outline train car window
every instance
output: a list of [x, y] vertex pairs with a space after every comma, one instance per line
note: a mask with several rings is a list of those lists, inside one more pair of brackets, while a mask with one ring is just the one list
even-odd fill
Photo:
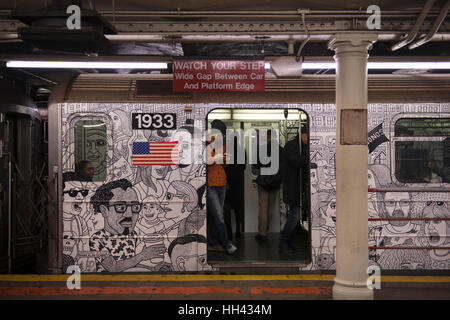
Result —
[[75, 123], [74, 129], [75, 147], [75, 176], [74, 180], [93, 181], [105, 181], [107, 173], [107, 152], [108, 148], [107, 141], [107, 128], [105, 123], [101, 120], [80, 120]]
[[444, 183], [448, 183], [450, 179], [450, 118], [403, 118], [396, 121], [394, 130], [395, 136], [394, 140], [395, 144], [395, 175], [398, 181], [404, 183], [422, 183], [427, 184], [432, 183], [436, 184]]

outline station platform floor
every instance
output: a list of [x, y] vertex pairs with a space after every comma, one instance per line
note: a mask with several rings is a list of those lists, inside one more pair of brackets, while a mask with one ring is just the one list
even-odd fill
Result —
[[[70, 290], [67, 286], [67, 281], [70, 275], [34, 275], [4, 274], [0, 277], [0, 300], [54, 300], [168, 300], [319, 300], [331, 300], [334, 274], [278, 274], [264, 275], [258, 274], [248, 275], [226, 274], [175, 274], [167, 275], [145, 274], [82, 274], [80, 280], [80, 289], [74, 289]], [[374, 289], [374, 300], [450, 300], [450, 275], [422, 275], [416, 276], [394, 275], [383, 275], [381, 279], [381, 289]]]

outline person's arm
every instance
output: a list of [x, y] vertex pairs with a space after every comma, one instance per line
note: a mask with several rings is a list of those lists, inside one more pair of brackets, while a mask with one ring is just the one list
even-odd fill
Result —
[[102, 266], [109, 272], [121, 272], [130, 268], [135, 267], [139, 263], [145, 260], [149, 260], [158, 257], [163, 257], [164, 251], [165, 253], [165, 248], [163, 244], [159, 245], [156, 245], [144, 248], [141, 253], [137, 254], [134, 256], [124, 260], [116, 261], [113, 256], [109, 256], [101, 261]]

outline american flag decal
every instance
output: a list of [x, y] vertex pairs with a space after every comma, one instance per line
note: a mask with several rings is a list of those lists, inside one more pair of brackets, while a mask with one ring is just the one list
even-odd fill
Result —
[[155, 165], [178, 165], [178, 142], [133, 142], [132, 155], [132, 166]]

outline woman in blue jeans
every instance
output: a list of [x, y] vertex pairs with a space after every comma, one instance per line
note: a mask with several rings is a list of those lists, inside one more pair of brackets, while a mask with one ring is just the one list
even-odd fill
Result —
[[[207, 198], [209, 216], [212, 221], [208, 225], [208, 242], [210, 246], [210, 249], [219, 249], [227, 251], [229, 254], [233, 254], [237, 249], [231, 242], [228, 236], [224, 220], [224, 206], [227, 180], [224, 168], [226, 165], [226, 157], [225, 148], [222, 143], [225, 131], [224, 129], [221, 137], [216, 136], [212, 136], [208, 144], [207, 153], [208, 151], [208, 170], [207, 174], [208, 179]], [[226, 126], [219, 120], [214, 120], [212, 123], [212, 128], [220, 129]], [[215, 123], [218, 121], [222, 123]]]

